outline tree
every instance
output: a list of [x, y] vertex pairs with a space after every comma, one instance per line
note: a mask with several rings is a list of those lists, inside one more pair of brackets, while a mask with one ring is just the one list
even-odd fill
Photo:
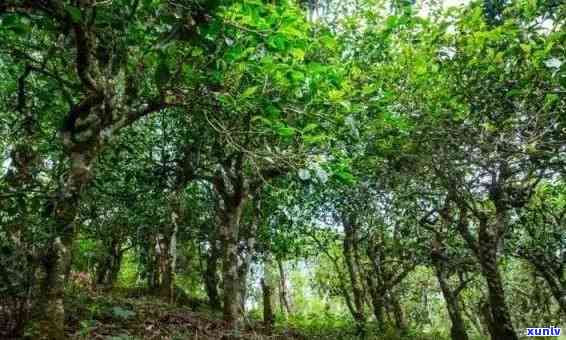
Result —
[[[155, 27], [166, 25], [165, 20], [171, 19], [176, 8], [164, 9], [168, 16], [162, 16], [151, 3], [131, 3], [114, 2], [109, 6], [84, 3], [74, 5], [61, 1], [45, 3], [15, 0], [3, 3], [0, 13], [8, 18], [10, 25], [3, 25], [3, 55], [8, 56], [14, 63], [25, 65], [55, 87], [61, 95], [47, 104], [44, 110], [50, 119], [58, 120], [59, 130], [58, 142], [69, 169], [51, 194], [45, 209], [53, 229], [44, 262], [45, 276], [44, 330], [48, 338], [63, 338], [64, 307], [63, 301], [65, 277], [71, 262], [71, 249], [76, 233], [74, 222], [79, 206], [81, 192], [92, 180], [92, 166], [96, 159], [118, 131], [149, 114], [160, 110], [174, 103], [178, 99], [180, 92], [167, 87], [168, 76], [165, 67], [166, 53], [161, 53], [162, 59], [156, 58], [153, 43], [159, 41], [159, 34]], [[196, 24], [186, 29], [187, 33], [194, 32], [195, 26], [204, 20], [209, 8], [201, 9], [183, 13]], [[73, 65], [73, 71], [63, 74], [60, 69], [65, 65]], [[145, 58], [146, 51], [151, 51], [153, 58]], [[155, 74], [155, 81], [145, 81]], [[146, 39], [141, 32], [153, 38]], [[67, 35], [69, 39], [58, 39]]]

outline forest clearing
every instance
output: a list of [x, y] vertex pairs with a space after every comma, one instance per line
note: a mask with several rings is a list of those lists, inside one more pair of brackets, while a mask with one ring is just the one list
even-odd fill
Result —
[[566, 1], [557, 0], [0, 0], [0, 339], [131, 339], [235, 339], [516, 340], [534, 337], [566, 339]]

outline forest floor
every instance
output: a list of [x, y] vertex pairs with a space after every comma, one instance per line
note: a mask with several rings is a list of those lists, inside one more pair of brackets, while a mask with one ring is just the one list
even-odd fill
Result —
[[[298, 331], [287, 329], [268, 332], [260, 321], [250, 321], [238, 331], [230, 330], [222, 320], [219, 312], [212, 311], [200, 300], [187, 298], [174, 304], [165, 302], [160, 298], [146, 294], [142, 291], [133, 289], [118, 289], [110, 291], [99, 292], [86, 290], [74, 291], [66, 298], [67, 325], [66, 329], [69, 339], [136, 340], [140, 339], [149, 340], [177, 340], [248, 339], [253, 340], [276, 339], [296, 340], [309, 339]], [[36, 339], [41, 338], [33, 327], [26, 332], [26, 339]]]
[[[126, 288], [98, 291], [76, 287], [67, 292], [65, 304], [66, 308], [66, 332], [69, 339], [85, 340], [89, 339], [112, 340], [245, 340], [336, 340], [343, 339], [386, 340], [399, 339], [438, 340], [440, 337], [401, 337], [382, 334], [378, 337], [373, 331], [363, 336], [356, 336], [353, 327], [332, 327], [332, 322], [321, 320], [322, 324], [305, 328], [295, 327], [286, 322], [277, 324], [271, 332], [266, 329], [261, 321], [256, 319], [249, 320], [236, 331], [229, 329], [222, 319], [221, 312], [211, 310], [205, 301], [184, 296], [175, 303], [167, 303], [162, 298], [151, 295], [146, 289]], [[32, 325], [26, 332], [25, 340], [41, 339], [38, 329]]]

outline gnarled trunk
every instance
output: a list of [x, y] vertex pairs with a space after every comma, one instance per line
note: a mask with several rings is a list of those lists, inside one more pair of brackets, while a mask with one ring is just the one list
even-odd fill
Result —
[[264, 264], [263, 268], [264, 274], [261, 283], [262, 290], [263, 296], [263, 318], [266, 329], [270, 332], [274, 324], [275, 319], [274, 315], [273, 300], [274, 276], [272, 270], [272, 266], [271, 255], [267, 254], [264, 260]]
[[161, 243], [162, 249], [160, 261], [161, 275], [161, 280], [159, 290], [162, 297], [167, 299], [172, 303], [175, 299], [175, 275], [177, 256], [177, 235], [182, 214], [180, 198], [185, 183], [184, 182], [171, 194], [170, 201], [171, 209], [170, 224], [165, 232]]
[[[481, 221], [480, 225], [478, 242], [479, 260], [482, 273], [487, 282], [489, 307], [493, 326], [491, 330], [491, 336], [493, 340], [517, 340], [518, 338], [515, 332], [505, 298], [505, 294], [501, 277], [498, 266], [498, 231], [501, 228], [496, 228], [485, 221]], [[501, 223], [502, 216], [498, 216], [498, 223]]]
[[449, 284], [446, 265], [443, 260], [437, 256], [433, 256], [433, 263], [435, 267], [436, 276], [444, 298], [450, 319], [452, 324], [451, 327], [451, 338], [454, 340], [467, 340], [468, 336], [465, 327], [464, 321], [462, 315], [460, 304], [458, 300], [457, 292], [455, 290], [451, 289]]
[[534, 255], [532, 256], [527, 256], [527, 260], [533, 265], [538, 273], [543, 277], [550, 289], [553, 296], [556, 300], [564, 317], [566, 317], [566, 280], [563, 279], [560, 265], [558, 267], [559, 260], [555, 263], [548, 263], [544, 258]]
[[366, 318], [364, 310], [364, 294], [359, 277], [358, 267], [355, 258], [357, 250], [357, 232], [356, 225], [348, 218], [344, 218], [343, 221], [345, 235], [343, 243], [343, 252], [346, 265], [348, 272], [353, 295], [353, 299], [355, 310], [353, 315], [356, 322], [357, 329], [359, 333], [364, 333]]
[[159, 260], [160, 264], [160, 275], [159, 292], [160, 296], [172, 302], [174, 301], [175, 283], [175, 273], [177, 253], [176, 242], [177, 227], [175, 224], [170, 232], [170, 233], [163, 238], [161, 244], [161, 251]]
[[251, 222], [246, 229], [243, 238], [242, 247], [239, 252], [240, 264], [238, 268], [238, 272], [240, 285], [240, 307], [242, 314], [246, 314], [246, 306], [248, 282], [248, 276], [250, 269], [255, 248], [257, 230], [258, 226], [258, 206], [254, 206], [253, 216]]
[[222, 306], [221, 304], [220, 297], [218, 290], [219, 283], [218, 270], [218, 261], [221, 254], [220, 249], [215, 240], [210, 241], [210, 247], [209, 252], [206, 256], [206, 268], [204, 274], [205, 287], [206, 291], [209, 301], [210, 306], [214, 309], [220, 310]]
[[248, 275], [250, 268], [251, 262], [251, 258], [247, 256], [243, 256], [245, 257], [241, 260], [242, 262], [238, 267], [239, 292], [239, 299], [240, 311], [242, 315], [246, 315], [246, 302], [248, 295]]
[[71, 257], [72, 237], [75, 235], [67, 235], [65, 238], [58, 236], [52, 242], [43, 262], [44, 272], [45, 277], [41, 283], [42, 293], [42, 301], [40, 302], [42, 313], [42, 317], [40, 324], [42, 335], [48, 339], [62, 339], [66, 338], [64, 330], [65, 313], [64, 304], [64, 288], [66, 280], [66, 274], [70, 265]]
[[232, 327], [236, 324], [239, 314], [239, 289], [240, 287], [238, 273], [238, 237], [240, 222], [244, 200], [242, 196], [229, 200], [224, 200], [224, 206], [221, 210], [220, 226], [220, 237], [222, 245], [222, 269], [223, 291], [223, 316], [225, 321]]
[[[476, 240], [468, 228], [467, 209], [463, 203], [459, 201], [460, 211], [460, 219], [457, 226], [459, 232], [475, 255], [479, 262], [482, 275], [486, 281], [488, 289], [488, 304], [481, 307], [483, 316], [492, 340], [517, 340], [518, 338], [515, 332], [506, 302], [502, 279], [499, 271], [498, 262], [498, 254], [499, 242], [506, 229], [506, 209], [504, 203], [500, 202], [497, 194], [498, 190], [492, 190], [492, 200], [495, 204], [496, 208], [495, 215], [495, 223], [490, 223], [487, 216], [480, 216], [479, 221], [478, 238]], [[489, 315], [484, 313], [486, 307], [489, 307]]]
[[395, 293], [391, 292], [389, 295], [389, 303], [391, 307], [392, 314], [393, 314], [396, 327], [399, 330], [400, 334], [406, 334], [408, 328], [405, 317], [404, 312], [398, 298]]
[[73, 243], [76, 235], [76, 231], [74, 221], [78, 211], [79, 201], [82, 189], [90, 180], [90, 170], [89, 166], [93, 158], [89, 152], [83, 153], [72, 153], [71, 160], [71, 169], [56, 197], [51, 203], [50, 208], [55, 229], [46, 254], [43, 260], [45, 275], [43, 282], [41, 283], [45, 297], [42, 305], [44, 319], [40, 321], [42, 333], [49, 339], [64, 339], [64, 323], [65, 317], [63, 300], [64, 294], [64, 288], [71, 264]]
[[377, 323], [378, 328], [381, 330], [385, 329], [384, 309], [385, 303], [385, 299], [384, 295], [380, 292], [376, 286], [375, 280], [371, 274], [366, 277], [368, 284], [369, 290], [372, 306], [373, 313]]

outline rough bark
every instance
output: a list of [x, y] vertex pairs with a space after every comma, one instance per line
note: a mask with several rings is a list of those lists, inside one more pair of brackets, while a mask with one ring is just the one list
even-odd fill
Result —
[[285, 310], [285, 313], [288, 315], [292, 313], [292, 310], [288, 291], [286, 274], [283, 263], [281, 259], [277, 259], [277, 263], [279, 272], [279, 289], [281, 305]]
[[238, 294], [239, 302], [239, 312], [242, 316], [246, 316], [246, 302], [248, 295], [248, 279], [249, 267], [250, 267], [248, 263], [241, 263], [238, 267], [238, 274], [239, 290]]
[[272, 260], [269, 254], [265, 256], [263, 268], [264, 274], [261, 283], [262, 290], [263, 296], [263, 318], [266, 329], [270, 332], [274, 324], [275, 318], [274, 314], [273, 301], [274, 277], [272, 270]]
[[391, 306], [391, 309], [393, 314], [396, 327], [401, 334], [406, 334], [408, 329], [407, 324], [405, 317], [404, 312], [398, 298], [395, 293], [390, 293], [388, 297], [389, 302]]
[[216, 240], [212, 240], [210, 243], [210, 247], [208, 255], [206, 257], [206, 267], [204, 275], [205, 286], [210, 305], [213, 309], [220, 310], [222, 306], [221, 304], [220, 297], [218, 290], [219, 283], [218, 270], [218, 261], [221, 255], [220, 248], [217, 244]]
[[448, 269], [444, 260], [441, 258], [441, 254], [434, 254], [432, 259], [435, 268], [436, 276], [443, 295], [451, 322], [451, 338], [454, 340], [467, 340], [468, 337], [462, 315], [461, 308], [456, 291], [450, 287], [448, 280]]
[[497, 330], [496, 331], [497, 326], [494, 322], [492, 316], [491, 310], [488, 302], [486, 301], [482, 301], [479, 306], [480, 316], [481, 314], [480, 319], [484, 328], [490, 336], [491, 337], [493, 338], [492, 334], [496, 334]]
[[274, 323], [274, 319], [275, 319], [273, 311], [273, 287], [268, 284], [266, 284], [265, 279], [262, 279], [261, 282], [263, 298], [263, 320], [265, 328], [269, 331], [267, 332], [270, 333], [273, 327]]
[[[497, 226], [490, 225], [485, 219], [480, 222], [478, 242], [479, 258], [481, 271], [487, 283], [488, 291], [488, 298], [491, 314], [491, 318], [495, 327], [491, 327], [493, 332], [491, 336], [493, 340], [516, 340], [518, 339], [511, 321], [510, 313], [505, 300], [505, 294], [501, 277], [498, 266], [498, 246], [499, 234]], [[502, 223], [503, 216], [497, 216], [497, 223]]]
[[74, 221], [77, 214], [81, 192], [90, 179], [90, 166], [93, 158], [86, 150], [85, 153], [72, 153], [71, 160], [71, 170], [55, 198], [52, 200], [50, 208], [55, 226], [54, 232], [43, 261], [45, 273], [45, 278], [42, 285], [45, 296], [43, 307], [43, 319], [40, 323], [42, 332], [50, 339], [64, 339], [64, 322], [65, 318], [63, 300], [66, 277], [69, 272], [72, 259], [71, 252], [76, 233]]
[[380, 330], [384, 330], [385, 326], [384, 311], [385, 300], [384, 299], [384, 295], [380, 293], [376, 285], [373, 275], [369, 275], [366, 277], [368, 284], [369, 290], [372, 306], [373, 313], [377, 323], [377, 325]]
[[161, 296], [171, 302], [175, 301], [175, 275], [177, 255], [177, 235], [182, 214], [182, 210], [181, 205], [180, 198], [186, 182], [182, 182], [171, 195], [170, 200], [171, 211], [170, 222], [161, 242], [162, 247], [161, 258], [161, 279], [159, 291]]
[[238, 258], [238, 249], [237, 245], [240, 220], [242, 212], [243, 198], [224, 201], [225, 205], [221, 212], [220, 237], [222, 245], [222, 268], [223, 290], [223, 315], [224, 319], [231, 327], [235, 326], [238, 319], [239, 303], [239, 297]]
[[231, 157], [219, 167], [218, 171], [213, 180], [213, 185], [218, 197], [216, 211], [219, 223], [218, 230], [219, 239], [222, 247], [222, 273], [223, 295], [223, 319], [227, 323], [229, 328], [235, 329], [239, 318], [240, 302], [239, 294], [241, 286], [239, 281], [238, 264], [238, 243], [240, 236], [240, 224], [244, 206], [250, 195], [250, 187], [243, 173], [244, 153], [239, 153]]
[[122, 242], [114, 237], [110, 242], [110, 245], [106, 248], [107, 253], [104, 255], [99, 264], [96, 273], [96, 286], [103, 286], [107, 288], [112, 288], [117, 280], [121, 267], [122, 260], [124, 251], [122, 248]]
[[345, 235], [343, 243], [343, 252], [352, 291], [355, 310], [353, 315], [357, 326], [358, 332], [363, 333], [365, 326], [366, 318], [364, 310], [364, 293], [360, 281], [358, 268], [355, 259], [355, 252], [357, 252], [357, 232], [356, 225], [348, 218], [344, 218], [343, 221]]
[[458, 202], [460, 210], [460, 216], [457, 228], [462, 237], [466, 242], [478, 260], [479, 262], [482, 275], [486, 281], [488, 289], [488, 297], [489, 317], [484, 315], [492, 340], [516, 340], [518, 339], [512, 323], [509, 310], [506, 303], [502, 279], [499, 271], [498, 262], [498, 254], [499, 242], [506, 228], [506, 209], [504, 205], [498, 198], [500, 196], [499, 191], [492, 188], [491, 193], [491, 198], [496, 207], [495, 218], [495, 222], [490, 222], [487, 216], [480, 212], [476, 212], [479, 222], [478, 235], [477, 239], [473, 236], [468, 227], [467, 206], [462, 202]]
[[146, 265], [147, 277], [146, 275], [148, 288], [151, 290], [157, 290], [160, 285], [160, 273], [158, 257], [157, 253], [160, 248], [157, 243], [156, 235], [151, 235], [147, 244], [147, 261]]
[[[384, 251], [378, 243], [368, 245], [366, 250], [372, 266], [373, 271], [367, 273], [366, 278], [369, 293], [372, 303], [373, 312], [379, 328], [383, 329], [385, 325], [385, 312], [388, 306], [395, 307], [391, 298], [393, 289], [402, 282], [402, 281], [412, 270], [415, 264], [407, 265], [401, 268], [395, 268], [394, 271], [383, 266], [382, 262], [385, 257]], [[404, 323], [404, 317], [400, 308], [394, 312], [394, 320], [402, 326]]]
[[566, 281], [563, 277], [560, 266], [556, 263], [548, 263], [544, 258], [537, 256], [530, 256], [528, 258], [535, 268], [538, 273], [542, 276], [549, 287], [552, 294], [557, 302], [564, 317], [566, 317]]
[[66, 279], [66, 273], [71, 261], [72, 234], [64, 238], [57, 236], [52, 243], [44, 260], [45, 277], [41, 283], [42, 292], [43, 292], [41, 304], [42, 308], [42, 318], [40, 321], [40, 327], [42, 335], [48, 339], [62, 339], [66, 338], [64, 330], [65, 311], [64, 306], [64, 287]]
[[[16, 2], [11, 5], [16, 13], [20, 10], [37, 12], [38, 17], [49, 18], [57, 22], [54, 27], [59, 27], [72, 36], [73, 50], [71, 54], [75, 56], [74, 68], [79, 84], [72, 84], [72, 90], [80, 92], [76, 102], [69, 98], [69, 109], [66, 113], [60, 133], [64, 154], [70, 162], [70, 169], [57, 190], [53, 193], [47, 210], [51, 218], [52, 231], [47, 251], [43, 257], [45, 276], [43, 284], [45, 295], [42, 330], [45, 337], [58, 340], [64, 337], [64, 317], [63, 294], [65, 275], [70, 269], [72, 244], [76, 233], [74, 223], [82, 190], [90, 181], [92, 164], [102, 148], [108, 143], [117, 131], [151, 112], [157, 111], [165, 106], [161, 97], [135, 108], [129, 104], [129, 99], [138, 104], [138, 98], [125, 98], [129, 96], [117, 96], [119, 79], [115, 76], [119, 73], [112, 70], [113, 63], [109, 63], [94, 52], [105, 40], [100, 38], [95, 26], [89, 22], [72, 20], [71, 16], [63, 7], [59, 1], [47, 2]], [[55, 76], [54, 81], [59, 83], [66, 95], [69, 84]]]
[[255, 248], [257, 230], [258, 226], [259, 202], [255, 200], [251, 222], [246, 226], [244, 234], [239, 238], [243, 238], [242, 246], [239, 252], [240, 264], [238, 268], [238, 272], [240, 285], [240, 307], [242, 314], [245, 314], [246, 310], [245, 304], [247, 299], [248, 277]]
[[173, 302], [175, 297], [174, 295], [175, 289], [175, 272], [177, 252], [176, 249], [176, 241], [177, 227], [176, 225], [171, 228], [172, 229], [168, 235], [162, 237], [160, 244], [161, 249], [160, 258], [160, 270], [159, 295], [168, 301]]

